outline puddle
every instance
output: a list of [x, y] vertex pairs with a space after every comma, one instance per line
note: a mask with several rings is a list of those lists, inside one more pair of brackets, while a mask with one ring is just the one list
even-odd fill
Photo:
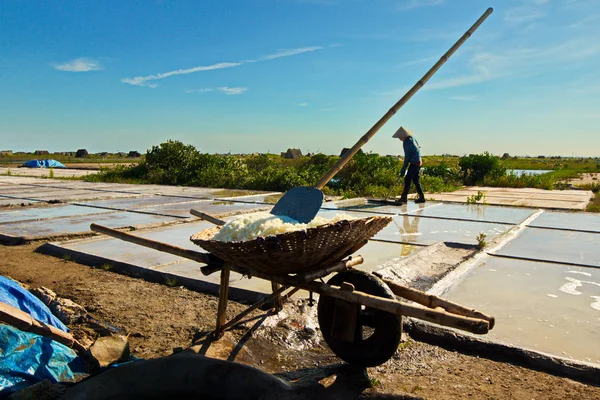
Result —
[[118, 199], [90, 201], [78, 203], [78, 204], [88, 206], [114, 208], [112, 209], [134, 210], [161, 205], [173, 204], [189, 202], [193, 201], [193, 199], [178, 197], [152, 195], [154, 196], [141, 197], [126, 199]]
[[464, 205], [442, 204], [436, 207], [425, 208], [416, 212], [412, 211], [415, 215], [435, 217], [453, 218], [502, 223], [517, 224], [529, 217], [533, 212], [532, 210], [484, 205]]
[[596, 266], [600, 267], [600, 259], [598, 256], [598, 249], [600, 246], [600, 234], [530, 228], [525, 228], [521, 235], [497, 252], [500, 255], [505, 255], [537, 259], [541, 261], [550, 261], [571, 263]]
[[31, 208], [19, 210], [3, 211], [0, 215], [0, 224], [10, 222], [27, 221], [44, 219], [91, 214], [105, 213], [107, 210], [71, 205], [64, 205], [65, 206]]
[[211, 215], [219, 215], [235, 213], [244, 213], [256, 211], [269, 206], [264, 204], [244, 203], [240, 203], [229, 201], [222, 201], [202, 200], [200, 201], [196, 201], [145, 208], [144, 211], [148, 212], [185, 217], [193, 217], [190, 213], [190, 209], [194, 209]]
[[427, 245], [442, 241], [470, 244], [477, 244], [476, 236], [482, 232], [486, 234], [488, 241], [511, 228], [511, 225], [504, 225], [478, 222], [458, 221], [434, 219], [405, 215], [395, 216], [392, 222], [374, 237], [375, 240], [383, 240]]
[[547, 227], [563, 229], [567, 229], [591, 231], [600, 233], [600, 215], [596, 215], [588, 213], [574, 213], [560, 212], [546, 211], [532, 222], [531, 227]]
[[4, 233], [16, 236], [44, 237], [63, 234], [71, 234], [85, 232], [90, 232], [90, 223], [95, 223], [113, 228], [132, 226], [137, 226], [149, 224], [173, 221], [176, 218], [125, 212], [113, 212], [113, 213], [56, 219], [49, 221], [33, 221], [21, 223], [12, 223], [1, 225], [0, 230]]
[[[475, 269], [461, 282], [444, 295], [448, 299], [482, 311], [496, 317], [496, 327], [486, 336], [515, 345], [588, 362], [600, 363], [600, 341], [598, 337], [600, 330], [600, 271], [590, 268], [578, 268], [557, 264], [497, 258], [492, 257], [481, 266]], [[574, 278], [573, 271], [581, 272], [580, 277]]]

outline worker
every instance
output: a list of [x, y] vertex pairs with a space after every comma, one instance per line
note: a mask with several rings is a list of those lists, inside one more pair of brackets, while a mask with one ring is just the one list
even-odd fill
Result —
[[419, 176], [422, 163], [420, 152], [420, 146], [410, 131], [402, 127], [401, 127], [394, 133], [393, 138], [398, 138], [403, 142], [404, 156], [404, 162], [400, 175], [405, 176], [403, 192], [398, 202], [400, 204], [404, 204], [408, 202], [407, 198], [410, 188], [411, 181], [415, 184], [418, 195], [414, 203], [425, 203], [425, 197], [420, 183]]

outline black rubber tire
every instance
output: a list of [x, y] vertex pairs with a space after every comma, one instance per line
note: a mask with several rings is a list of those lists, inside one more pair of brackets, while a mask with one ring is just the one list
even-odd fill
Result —
[[[372, 330], [372, 335], [365, 339], [359, 338], [352, 342], [345, 342], [333, 337], [331, 330], [335, 305], [335, 299], [324, 295], [320, 295], [318, 306], [318, 318], [321, 331], [325, 341], [336, 355], [347, 363], [367, 367], [380, 365], [390, 359], [397, 349], [401, 339], [402, 327], [402, 317], [386, 312], [370, 308], [365, 308], [360, 311], [359, 321], [369, 321], [368, 325]], [[395, 300], [394, 294], [382, 280], [371, 274], [356, 270], [348, 270], [340, 273], [331, 278], [327, 283], [331, 285], [339, 286], [344, 282], [353, 284], [356, 290], [372, 295]]]

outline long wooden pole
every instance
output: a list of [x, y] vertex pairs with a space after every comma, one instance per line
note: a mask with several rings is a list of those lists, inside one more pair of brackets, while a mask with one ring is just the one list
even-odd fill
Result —
[[129, 242], [182, 257], [204, 264], [219, 264], [218, 259], [210, 254], [182, 248], [153, 240], [134, 235], [114, 229], [92, 223], [89, 228], [95, 232], [101, 233]]
[[336, 175], [357, 152], [363, 145], [367, 143], [388, 120], [423, 86], [452, 55], [474, 32], [494, 10], [490, 7], [486, 11], [471, 27], [440, 59], [399, 101], [365, 134], [360, 139], [350, 150], [345, 153], [335, 165], [331, 167], [329, 171], [318, 181], [315, 187], [321, 189]]
[[466, 316], [471, 318], [482, 319], [488, 321], [491, 330], [495, 324], [495, 318], [475, 310], [464, 307], [458, 304], [421, 291], [398, 284], [391, 280], [385, 279], [377, 273], [373, 273], [380, 277], [386, 283], [393, 293], [401, 297], [433, 309], [440, 307], [449, 312], [454, 314]]

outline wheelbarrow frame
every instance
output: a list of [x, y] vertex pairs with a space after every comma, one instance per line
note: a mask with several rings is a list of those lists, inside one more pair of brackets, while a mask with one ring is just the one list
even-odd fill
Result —
[[[317, 281], [331, 274], [350, 270], [364, 262], [362, 256], [349, 257], [325, 268], [315, 269], [305, 273], [294, 275], [276, 276], [250, 270], [226, 262], [211, 254], [182, 248], [165, 243], [144, 238], [125, 232], [91, 223], [91, 230], [132, 243], [192, 260], [206, 265], [200, 268], [204, 276], [220, 272], [219, 298], [216, 324], [214, 334], [216, 338], [221, 337], [225, 331], [233, 326], [254, 310], [268, 303], [273, 303], [276, 310], [281, 310], [284, 301], [297, 291], [301, 289], [358, 306], [363, 306], [400, 316], [405, 316], [423, 320], [428, 322], [479, 334], [486, 334], [495, 324], [495, 318], [478, 311], [394, 282], [374, 273], [396, 296], [407, 301], [386, 298], [355, 290], [354, 286], [345, 282], [338, 286]], [[226, 316], [231, 270], [246, 276], [259, 278], [272, 282], [272, 293], [227, 321]]]

